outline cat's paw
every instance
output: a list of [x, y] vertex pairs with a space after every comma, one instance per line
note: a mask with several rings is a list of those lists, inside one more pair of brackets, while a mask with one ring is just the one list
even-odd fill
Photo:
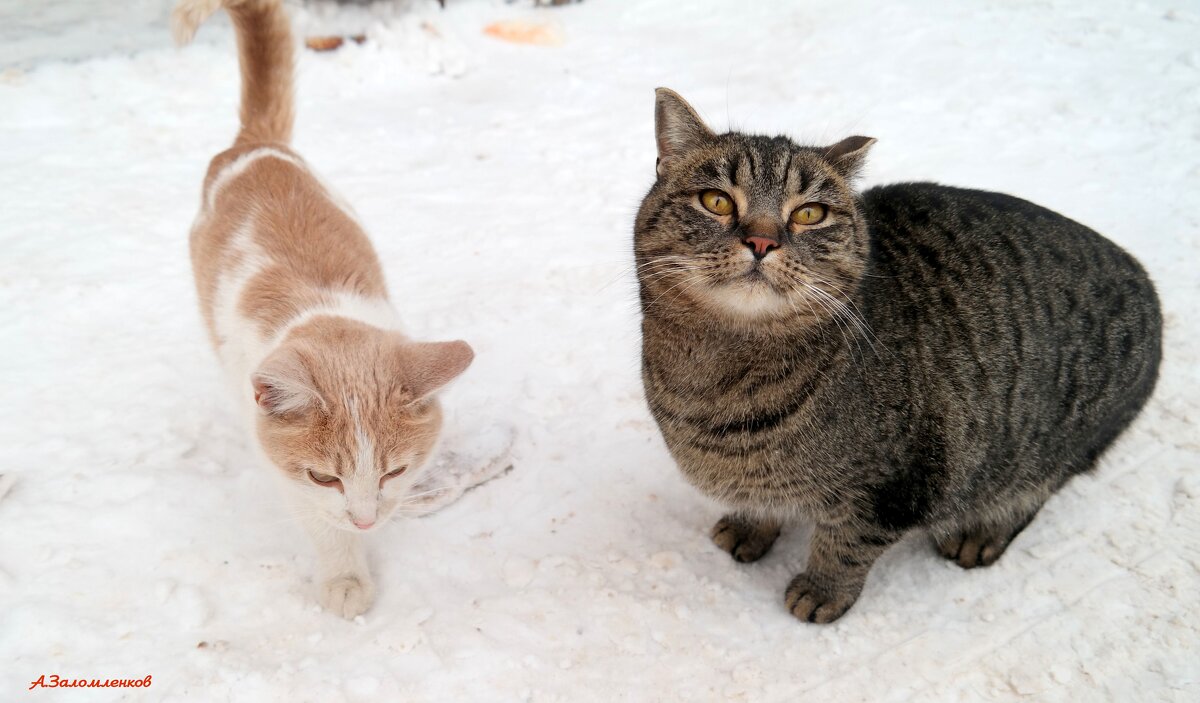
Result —
[[960, 533], [949, 537], [934, 539], [940, 555], [965, 569], [988, 566], [996, 562], [1007, 548], [1012, 538], [1007, 534], [999, 535], [984, 531], [968, 533]]
[[757, 561], [768, 552], [780, 534], [778, 524], [768, 525], [753, 523], [739, 516], [730, 514], [721, 518], [712, 529], [711, 538], [716, 545], [730, 554], [735, 561], [746, 563]]
[[352, 575], [342, 575], [326, 580], [321, 584], [319, 592], [320, 604], [328, 611], [348, 619], [354, 618], [370, 608], [374, 600], [374, 585], [368, 577]]
[[838, 620], [858, 599], [858, 591], [850, 589], [841, 589], [829, 586], [815, 579], [806, 572], [796, 576], [789, 585], [785, 594], [785, 606], [794, 616], [810, 623], [826, 624]]

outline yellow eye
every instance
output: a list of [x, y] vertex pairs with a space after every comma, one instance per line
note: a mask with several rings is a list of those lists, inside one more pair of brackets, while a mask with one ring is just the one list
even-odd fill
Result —
[[310, 470], [308, 473], [310, 477], [314, 482], [325, 485], [329, 485], [339, 481], [338, 477], [331, 475], [321, 473]]
[[807, 203], [795, 209], [792, 213], [790, 217], [791, 222], [798, 225], [812, 225], [820, 223], [826, 218], [827, 212], [826, 206], [818, 203]]
[[735, 208], [731, 197], [723, 191], [713, 189], [704, 191], [699, 195], [701, 204], [709, 211], [717, 215], [723, 216], [731, 214]]

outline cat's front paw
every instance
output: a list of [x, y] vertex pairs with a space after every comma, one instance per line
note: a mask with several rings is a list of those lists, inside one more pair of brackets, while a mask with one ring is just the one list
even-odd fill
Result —
[[354, 618], [370, 608], [374, 600], [374, 586], [369, 577], [354, 575], [342, 575], [326, 580], [321, 584], [319, 592], [320, 603], [326, 610], [348, 619]]
[[830, 586], [805, 572], [796, 576], [788, 586], [785, 596], [785, 606], [797, 618], [812, 623], [825, 624], [835, 621], [847, 611], [857, 600], [860, 589], [840, 588]]
[[779, 524], [775, 523], [757, 523], [732, 513], [721, 518], [712, 529], [711, 536], [714, 544], [730, 554], [735, 561], [746, 563], [756, 561], [768, 552], [780, 534]]

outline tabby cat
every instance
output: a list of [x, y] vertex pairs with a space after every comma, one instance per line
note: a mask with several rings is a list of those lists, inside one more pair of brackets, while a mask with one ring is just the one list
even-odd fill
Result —
[[679, 95], [659, 88], [656, 101], [657, 179], [637, 213], [634, 244], [643, 316], [643, 379], [648, 403], [675, 461], [690, 482], [731, 509], [713, 528], [713, 541], [739, 562], [757, 561], [772, 545], [786, 521], [802, 518], [815, 522], [807, 568], [786, 587], [785, 604], [793, 616], [824, 624], [839, 618], [857, 600], [874, 560], [911, 529], [926, 529], [941, 555], [964, 568], [992, 565], [1050, 496], [1070, 478], [1086, 470], [1139, 412], [1154, 388], [1161, 354], [1161, 313], [1154, 287], [1141, 266], [1117, 245], [1068, 218], [1012, 196], [925, 183], [896, 184], [857, 192], [852, 184], [874, 139], [853, 136], [828, 147], [801, 146], [787, 138], [712, 132]]

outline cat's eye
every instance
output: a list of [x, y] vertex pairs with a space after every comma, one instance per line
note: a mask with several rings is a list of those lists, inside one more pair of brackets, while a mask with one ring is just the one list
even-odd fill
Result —
[[331, 485], [341, 480], [336, 476], [309, 470], [308, 473], [309, 477], [315, 482], [322, 485]]
[[790, 220], [794, 224], [807, 226], [817, 224], [823, 221], [827, 215], [827, 207], [819, 203], [807, 203], [797, 208], [791, 213]]
[[721, 190], [710, 189], [700, 193], [699, 198], [703, 207], [714, 214], [722, 216], [731, 214], [735, 208], [731, 196]]
[[398, 477], [406, 472], [409, 466], [404, 465], [385, 473], [380, 479], [379, 483], [381, 489], [388, 480]]

